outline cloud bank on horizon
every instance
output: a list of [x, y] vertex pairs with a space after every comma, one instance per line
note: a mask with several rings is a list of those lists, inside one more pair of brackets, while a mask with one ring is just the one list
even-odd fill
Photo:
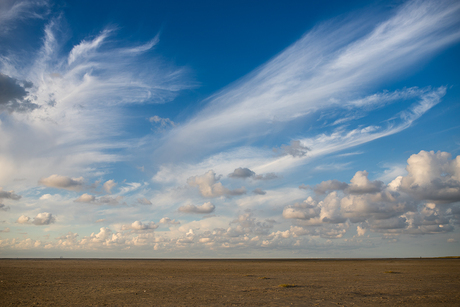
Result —
[[[343, 7], [340, 17], [319, 22], [289, 46], [278, 45], [280, 52], [263, 64], [253, 63], [253, 70], [227, 86], [204, 91], [212, 78], [226, 72], [216, 69], [208, 77], [192, 64], [180, 65], [173, 60], [183, 48], [180, 40], [163, 47], [163, 38], [179, 30], [173, 17], [162, 31], [127, 35], [123, 25], [113, 21], [92, 28], [90, 15], [86, 27], [76, 27], [81, 7], [46, 1], [18, 0], [0, 4], [0, 244], [2, 257], [54, 255], [129, 257], [313, 257], [435, 256], [458, 253], [460, 213], [460, 143], [458, 75], [453, 74], [459, 63], [454, 51], [460, 47], [460, 3], [453, 1], [409, 1], [390, 7]], [[208, 43], [206, 38], [197, 38], [192, 45], [199, 50]], [[194, 63], [193, 52], [183, 51], [187, 63]], [[228, 50], [216, 42], [215, 49], [223, 54]], [[211, 18], [206, 29], [219, 25]], [[269, 4], [266, 14], [278, 14]], [[142, 14], [142, 5], [130, 13]]]

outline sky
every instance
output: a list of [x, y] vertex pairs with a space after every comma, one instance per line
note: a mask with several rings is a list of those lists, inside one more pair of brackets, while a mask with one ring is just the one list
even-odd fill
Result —
[[80, 1], [8, 0], [0, 2], [0, 257], [215, 258], [305, 258], [430, 257], [460, 255], [460, 2], [456, 1], [252, 1]]

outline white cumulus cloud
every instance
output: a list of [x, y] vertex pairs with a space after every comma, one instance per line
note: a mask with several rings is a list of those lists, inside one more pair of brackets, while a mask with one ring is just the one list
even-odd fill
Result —
[[46, 178], [41, 178], [38, 183], [45, 186], [50, 187], [64, 189], [77, 191], [83, 188], [84, 181], [83, 177], [75, 178], [71, 178], [71, 177], [54, 174]]

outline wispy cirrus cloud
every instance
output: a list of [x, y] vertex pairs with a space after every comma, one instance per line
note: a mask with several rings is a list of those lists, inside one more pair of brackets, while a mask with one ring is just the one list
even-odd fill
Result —
[[[300, 166], [323, 156], [338, 152], [387, 136], [400, 132], [407, 128], [428, 110], [440, 102], [446, 91], [445, 86], [437, 89], [406, 89], [397, 95], [403, 97], [409, 101], [401, 101], [406, 105], [411, 102], [409, 107], [378, 125], [358, 125], [354, 128], [349, 125], [345, 126], [337, 126], [326, 132], [319, 132], [313, 136], [295, 141], [296, 146], [303, 149], [308, 149], [299, 154], [276, 155], [270, 150], [265, 150], [247, 146], [234, 148], [230, 150], [219, 152], [203, 159], [200, 163], [185, 163], [177, 164], [167, 163], [161, 166], [153, 180], [159, 182], [176, 182], [182, 184], [186, 181], [187, 176], [212, 169], [219, 173], [228, 173], [234, 171], [235, 166], [244, 165], [257, 173], [266, 173], [265, 178], [258, 174], [253, 179], [274, 179], [280, 174], [295, 170]], [[325, 167], [329, 169], [346, 168], [349, 164], [343, 164]], [[319, 164], [318, 170], [326, 168]], [[401, 93], [408, 90], [407, 94]], [[374, 104], [379, 104], [372, 99]]]
[[[34, 1], [24, 0], [20, 1], [4, 0], [0, 5], [0, 36], [6, 34], [16, 27], [17, 22], [23, 20], [27, 19], [42, 18], [46, 15], [46, 8], [49, 3], [47, 0], [40, 0]], [[38, 10], [42, 9], [43, 11]]]
[[[116, 28], [108, 28], [77, 43], [68, 51], [63, 47], [67, 42], [67, 38], [62, 35], [64, 26], [63, 15], [47, 21], [44, 29], [41, 48], [28, 54], [30, 60], [22, 61], [15, 54], [14, 50], [5, 50], [0, 56], [0, 65], [1, 79], [15, 84], [18, 90], [1, 101], [0, 112], [4, 109], [12, 113], [3, 119], [0, 128], [0, 136], [2, 140], [0, 158], [0, 167], [5, 170], [0, 176], [0, 182], [5, 182], [12, 177], [29, 178], [16, 185], [23, 185], [58, 172], [82, 175], [91, 170], [90, 165], [116, 162], [123, 159], [123, 148], [140, 146], [139, 139], [124, 133], [124, 127], [127, 123], [123, 109], [126, 105], [137, 104], [160, 103], [171, 101], [179, 91], [193, 87], [187, 76], [187, 69], [171, 65], [152, 54], [152, 50], [159, 41], [158, 36], [143, 44], [131, 46], [121, 39], [114, 39], [117, 34]], [[25, 150], [25, 143], [29, 149]]]
[[[385, 128], [371, 131], [371, 127], [353, 142], [360, 143], [401, 131], [438, 102], [445, 92], [445, 87], [430, 91], [409, 89], [383, 94], [366, 94], [366, 89], [380, 83], [391, 74], [407, 69], [414, 63], [459, 40], [460, 32], [458, 17], [460, 6], [456, 1], [410, 1], [400, 7], [386, 20], [377, 24], [370, 22], [368, 17], [356, 18], [352, 21], [332, 21], [315, 28], [273, 59], [246, 77], [209, 98], [207, 107], [183, 125], [171, 131], [156, 154], [167, 160], [207, 155], [216, 150], [221, 150], [245, 140], [253, 140], [271, 132], [275, 122], [277, 127], [300, 117], [333, 107], [348, 110], [362, 110], [369, 112], [387, 103], [403, 101], [416, 96], [420, 99], [415, 105], [395, 116], [400, 120]], [[341, 130], [345, 136], [353, 130]]]

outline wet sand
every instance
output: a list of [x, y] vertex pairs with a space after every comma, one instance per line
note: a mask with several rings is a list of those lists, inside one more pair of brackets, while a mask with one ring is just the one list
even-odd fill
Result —
[[460, 259], [389, 259], [355, 260], [136, 260], [64, 259], [60, 260], [30, 259], [0, 259], [0, 306], [193, 306], [396, 306], [460, 306]]

